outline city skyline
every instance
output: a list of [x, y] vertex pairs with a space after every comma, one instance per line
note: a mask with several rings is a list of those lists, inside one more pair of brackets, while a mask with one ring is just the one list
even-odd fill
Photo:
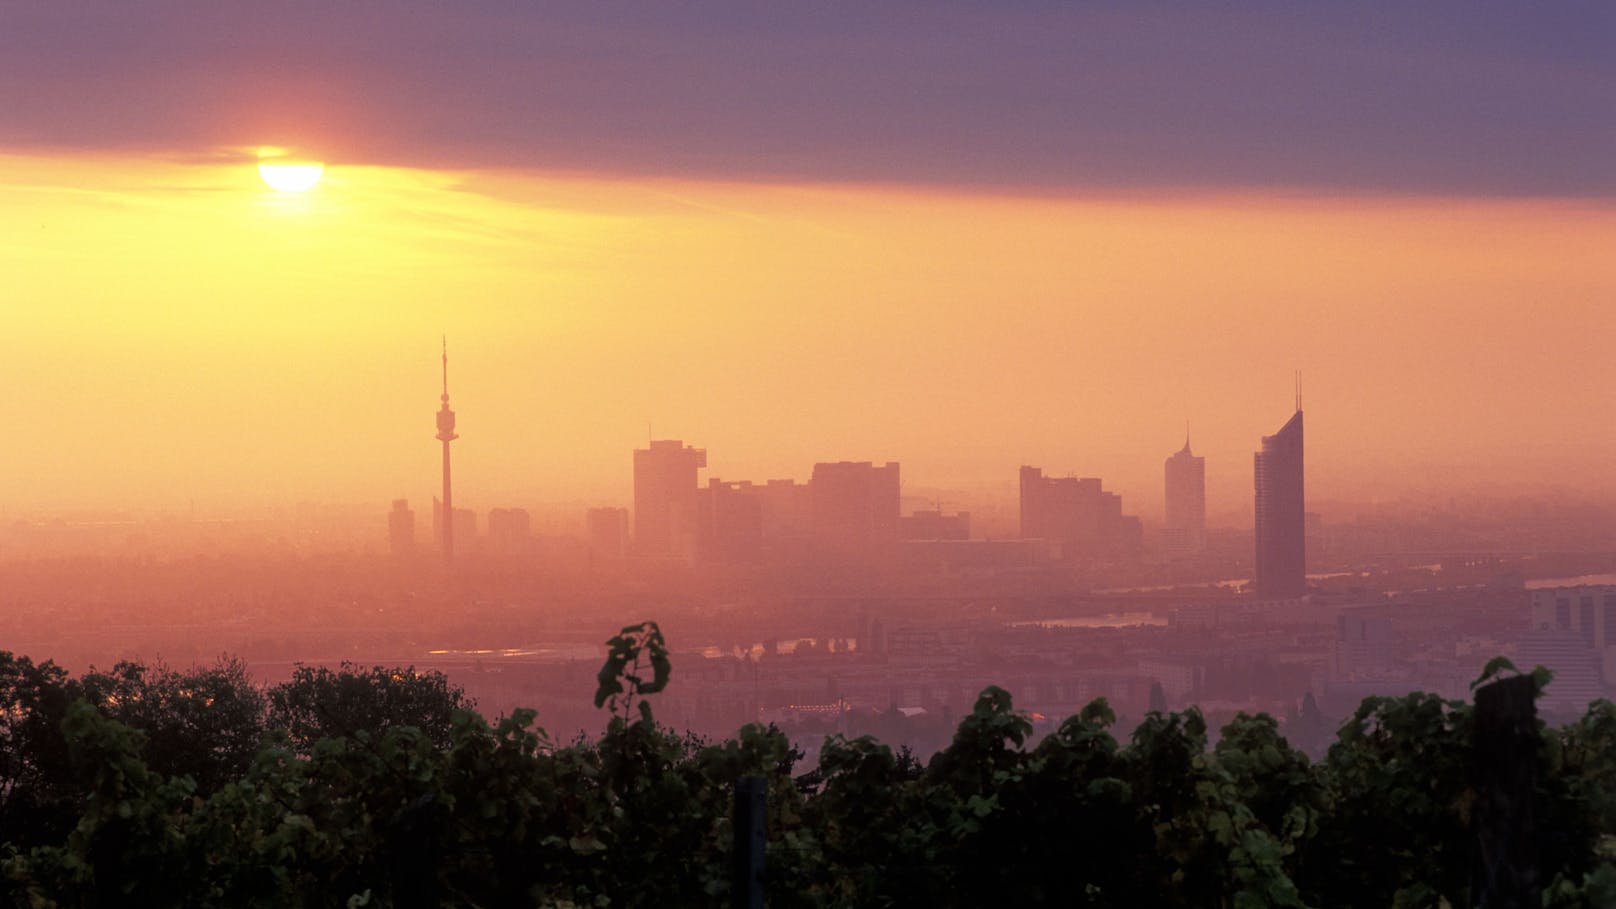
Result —
[[[702, 440], [719, 476], [784, 476], [821, 457], [900, 458], [919, 484], [1003, 486], [1003, 464], [1058, 464], [1107, 481], [1148, 514], [1162, 509], [1157, 463], [1191, 417], [1213, 514], [1241, 510], [1250, 445], [1285, 394], [1274, 378], [1305, 369], [1317, 411], [1310, 481], [1318, 498], [1367, 501], [1569, 489], [1616, 499], [1616, 432], [1595, 364], [1615, 326], [1616, 156], [1592, 117], [1614, 86], [1610, 11], [1578, 3], [1551, 11], [1441, 4], [1354, 12], [1239, 4], [1219, 11], [1026, 7], [660, 11], [651, 14], [509, 6], [381, 18], [321, 7], [308, 27], [257, 8], [216, 15], [143, 14], [96, 3], [8, 6], [0, 51], [0, 268], [8, 277], [8, 328], [0, 354], [16, 421], [37, 432], [0, 475], [0, 504], [17, 515], [103, 508], [197, 507], [214, 514], [298, 501], [427, 500], [409, 412], [438, 383], [417, 368], [443, 331], [456, 337], [458, 385], [477, 397], [478, 444], [455, 446], [458, 478], [504, 501], [627, 500], [629, 489], [608, 463], [646, 434]], [[430, 47], [451, 65], [424, 67], [399, 47]]]
[[0, 0], [0, 377], [14, 434], [0, 470], [0, 889], [51, 904], [308, 904], [873, 905], [1089, 902], [1111, 906], [1608, 903], [1616, 804], [1616, 435], [1608, 352], [1616, 331], [1616, 2], [1080, 3], [550, 4], [330, 4]]
[[[278, 303], [250, 297], [227, 307], [178, 306], [152, 309], [149, 330], [114, 337], [98, 327], [121, 324], [134, 304], [90, 303], [86, 291], [18, 264], [21, 292], [58, 303], [20, 308], [8, 367], [33, 378], [34, 392], [18, 401], [19, 419], [48, 431], [52, 446], [21, 449], [0, 493], [10, 508], [154, 507], [192, 501], [214, 509], [304, 500], [383, 500], [412, 489], [426, 459], [409, 454], [406, 401], [429, 393], [417, 368], [425, 337], [448, 325], [462, 351], [461, 382], [477, 392], [479, 410], [509, 415], [459, 455], [457, 467], [480, 488], [543, 500], [621, 496], [622, 482], [599, 465], [641, 437], [648, 419], [665, 434], [702, 438], [727, 461], [713, 465], [721, 475], [780, 475], [837, 449], [903, 457], [930, 484], [998, 482], [1003, 463], [1062, 463], [1108, 479], [1153, 511], [1160, 495], [1153, 463], [1187, 413], [1200, 427], [1198, 449], [1208, 457], [1208, 508], [1218, 513], [1248, 485], [1242, 468], [1263, 401], [1282, 401], [1273, 378], [1302, 365], [1323, 418], [1312, 429], [1322, 455], [1313, 463], [1316, 488], [1323, 497], [1381, 499], [1414, 494], [1574, 486], [1607, 498], [1616, 492], [1605, 464], [1616, 457], [1616, 429], [1584, 417], [1603, 406], [1602, 394], [1572, 366], [1597, 357], [1608, 310], [1593, 306], [1608, 269], [1589, 272], [1602, 231], [1557, 232], [1521, 211], [1507, 219], [1525, 244], [1560, 248], [1543, 266], [1585, 286], [1565, 319], [1469, 319], [1439, 308], [1388, 334], [1374, 317], [1279, 332], [1275, 345], [1293, 348], [1283, 359], [1197, 366], [1219, 374], [1215, 382], [1192, 382], [1181, 366], [1162, 372], [1155, 358], [1139, 359], [1140, 338], [1110, 336], [1118, 355], [1052, 384], [1045, 371], [1067, 367], [1064, 327], [1049, 306], [1024, 327], [1039, 329], [992, 381], [960, 383], [951, 364], [994, 360], [1019, 343], [1002, 319], [959, 309], [961, 339], [883, 367], [909, 333], [856, 314], [857, 332], [810, 370], [821, 350], [740, 337], [690, 348], [690, 331], [653, 314], [599, 351], [605, 325], [543, 325], [554, 312], [594, 321], [614, 311], [525, 304], [496, 319], [493, 305], [452, 315], [439, 303], [418, 300], [378, 327], [374, 300], [343, 299], [357, 264], [318, 249], [329, 228], [307, 237], [272, 213], [264, 224], [272, 256], [291, 257], [302, 247], [314, 256], [290, 286], [303, 288], [325, 264], [334, 269], [322, 334], [303, 332]], [[1508, 361], [1531, 331], [1552, 334], [1563, 350], [1525, 383], [1485, 364]], [[1176, 345], [1160, 354], [1182, 361], [1198, 346], [1233, 352], [1226, 338], [1192, 310]], [[280, 428], [295, 420], [322, 427], [333, 444], [318, 453], [289, 445]], [[768, 334], [797, 330], [800, 297], [749, 319]], [[1516, 256], [1477, 252], [1473, 280], [1498, 288], [1498, 268]], [[1447, 282], [1468, 266], [1467, 253], [1449, 251], [1460, 258], [1450, 276], [1378, 273], [1386, 295], [1400, 279]], [[94, 373], [62, 371], [69, 342], [101, 364]], [[124, 448], [102, 445], [100, 426], [123, 428]], [[1438, 328], [1486, 336], [1473, 342], [1428, 337]], [[997, 294], [978, 286], [956, 302], [973, 307]], [[1354, 361], [1365, 354], [1391, 367], [1368, 375]], [[640, 376], [646, 358], [669, 376]], [[1078, 423], [1050, 420], [1075, 405]], [[275, 363], [290, 355], [303, 365], [289, 372]], [[1341, 319], [1359, 302], [1338, 296]], [[1408, 221], [1427, 224], [1433, 213], [1409, 213]], [[647, 331], [668, 331], [672, 340], [652, 342]], [[1372, 218], [1352, 232], [1380, 233]], [[773, 420], [783, 407], [794, 415], [788, 424]], [[1559, 443], [1576, 426], [1576, 444]]]

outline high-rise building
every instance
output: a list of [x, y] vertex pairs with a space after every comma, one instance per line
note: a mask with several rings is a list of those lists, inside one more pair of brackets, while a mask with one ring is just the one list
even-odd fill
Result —
[[1304, 494], [1303, 417], [1299, 394], [1295, 413], [1276, 433], [1262, 438], [1261, 450], [1254, 455], [1255, 515], [1255, 585], [1258, 596], [1269, 599], [1289, 599], [1306, 594], [1306, 518]]
[[1046, 477], [1040, 468], [1023, 465], [1020, 469], [1020, 534], [1023, 539], [1044, 539], [1058, 546], [1063, 559], [1111, 559], [1137, 553], [1142, 534], [1138, 517], [1122, 515], [1120, 495], [1104, 490], [1099, 478]]
[[532, 540], [530, 514], [523, 508], [494, 508], [489, 511], [487, 517], [487, 540], [489, 548], [494, 552], [507, 555], [522, 553], [528, 550]]
[[[447, 509], [441, 500], [434, 497], [433, 526], [434, 537], [441, 551], [452, 557], [453, 553], [466, 551], [476, 541], [478, 533], [476, 513], [472, 509], [460, 508]], [[452, 515], [452, 520], [446, 520], [444, 515]]]
[[761, 488], [763, 535], [767, 540], [788, 545], [797, 543], [807, 536], [812, 522], [812, 500], [808, 484], [801, 484], [789, 479], [771, 479]]
[[415, 515], [404, 498], [393, 501], [388, 517], [389, 547], [391, 554], [398, 558], [406, 558], [414, 554], [415, 542]]
[[706, 466], [706, 451], [686, 446], [681, 440], [652, 440], [648, 448], [634, 451], [634, 550], [640, 555], [690, 557], [694, 555], [699, 527], [697, 471]]
[[1165, 535], [1168, 550], [1179, 553], [1195, 553], [1203, 550], [1205, 543], [1205, 458], [1192, 454], [1187, 434], [1184, 447], [1165, 460]]
[[628, 509], [616, 507], [597, 507], [588, 509], [586, 516], [586, 530], [591, 551], [597, 555], [614, 558], [623, 556], [627, 550], [628, 528]]
[[[440, 411], [436, 415], [437, 437], [442, 442], [442, 484], [441, 513], [453, 516], [450, 458], [450, 443], [458, 437], [455, 431], [456, 423], [455, 413], [449, 408], [449, 394], [447, 388], [447, 357], [445, 336], [443, 340], [442, 365], [443, 386]], [[440, 520], [436, 521], [439, 531], [439, 541], [444, 559], [449, 562], [454, 558], [455, 520]]]
[[700, 518], [699, 545], [703, 560], [724, 563], [749, 563], [761, 560], [764, 543], [764, 488], [748, 481], [728, 482], [710, 477], [706, 487], [698, 490], [698, 507]]
[[[1568, 679], [1572, 663], [1579, 667], [1590, 659], [1608, 688], [1616, 691], [1616, 585], [1545, 588], [1530, 591], [1531, 627], [1534, 632], [1558, 632], [1562, 643], [1562, 657], [1568, 665], [1563, 667], [1538, 657], [1538, 662], [1555, 671], [1555, 678], [1549, 689], [1550, 696], [1562, 696], [1575, 686]], [[1517, 665], [1533, 665], [1520, 658]], [[1573, 704], [1579, 709], [1587, 703], [1585, 698], [1580, 704]]]
[[835, 549], [853, 550], [897, 540], [900, 514], [900, 487], [899, 464], [891, 461], [879, 467], [870, 462], [842, 462], [815, 463], [809, 485], [812, 536], [818, 545]]

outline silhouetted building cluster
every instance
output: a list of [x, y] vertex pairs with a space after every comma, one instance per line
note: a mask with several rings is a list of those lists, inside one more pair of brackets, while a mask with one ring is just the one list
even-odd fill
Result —
[[1121, 496], [1104, 490], [1100, 478], [1046, 477], [1040, 468], [1023, 465], [1020, 469], [1020, 536], [1025, 539], [1045, 539], [1059, 546], [1061, 557], [1068, 560], [1109, 559], [1137, 555], [1142, 545], [1142, 525], [1138, 518], [1122, 514]]
[[[1019, 543], [973, 539], [970, 512], [946, 514], [939, 508], [902, 515], [900, 468], [898, 462], [844, 461], [816, 463], [806, 485], [791, 480], [698, 482], [708, 454], [679, 440], [663, 439], [633, 452], [633, 509], [594, 508], [585, 517], [591, 555], [739, 564], [760, 562], [774, 554], [897, 562], [956, 570], [1021, 567], [1052, 558], [1072, 563], [1137, 563], [1144, 547], [1141, 519], [1123, 513], [1119, 494], [1105, 490], [1099, 478], [1049, 477], [1038, 467], [1022, 466], [1019, 473]], [[1303, 417], [1298, 384], [1297, 411], [1279, 431], [1264, 438], [1254, 460], [1255, 516], [1255, 590], [1264, 599], [1289, 599], [1305, 596], [1308, 538], [1320, 536], [1318, 516], [1305, 512], [1303, 472]], [[1162, 548], [1169, 555], [1198, 555], [1206, 550], [1205, 458], [1193, 454], [1187, 435], [1184, 447], [1164, 461], [1165, 507]], [[449, 408], [446, 343], [437, 437], [442, 443], [442, 497], [433, 501], [433, 536], [446, 561], [453, 559], [457, 540], [477, 540], [476, 514], [453, 507], [449, 444], [457, 438], [455, 413]], [[531, 550], [531, 518], [523, 509], [495, 508], [487, 515], [487, 550], [515, 555]], [[414, 515], [406, 500], [396, 500], [388, 517], [389, 549], [397, 557], [415, 552]]]
[[520, 508], [495, 508], [489, 511], [487, 518], [487, 543], [491, 551], [502, 554], [519, 554], [528, 550], [532, 541], [531, 520], [528, 512]]
[[756, 563], [772, 553], [809, 553], [834, 554], [866, 553], [896, 542], [899, 537], [899, 467], [898, 463], [842, 462], [816, 464], [807, 485], [783, 478], [760, 483], [709, 478], [704, 485], [698, 484], [698, 471], [706, 466], [706, 452], [675, 440], [656, 440], [634, 453], [634, 539], [628, 550], [637, 556], [726, 563]]

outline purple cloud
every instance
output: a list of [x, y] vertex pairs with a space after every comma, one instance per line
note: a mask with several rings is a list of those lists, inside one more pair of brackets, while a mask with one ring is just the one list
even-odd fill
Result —
[[1061, 188], [1283, 187], [1326, 191], [1609, 196], [1616, 186], [1616, 8], [1607, 3], [1199, 4], [1182, 8], [1071, 3], [546, 4], [102, 3], [0, 4], [0, 147], [183, 150], [226, 144], [303, 141], [339, 159], [445, 166], [520, 166], [698, 177], [915, 182]]

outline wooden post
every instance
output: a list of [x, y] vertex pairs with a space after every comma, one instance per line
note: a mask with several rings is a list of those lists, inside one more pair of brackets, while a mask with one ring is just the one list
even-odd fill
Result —
[[734, 790], [733, 813], [734, 851], [733, 855], [732, 904], [735, 909], [764, 909], [763, 873], [766, 838], [766, 804], [767, 780], [762, 777], [750, 776], [737, 779]]
[[1481, 854], [1481, 908], [1486, 909], [1522, 909], [1541, 906], [1542, 881], [1535, 826], [1535, 789], [1537, 785], [1540, 739], [1537, 727], [1534, 696], [1535, 681], [1523, 674], [1488, 684], [1475, 691], [1475, 730], [1473, 752], [1477, 797], [1477, 829]]

